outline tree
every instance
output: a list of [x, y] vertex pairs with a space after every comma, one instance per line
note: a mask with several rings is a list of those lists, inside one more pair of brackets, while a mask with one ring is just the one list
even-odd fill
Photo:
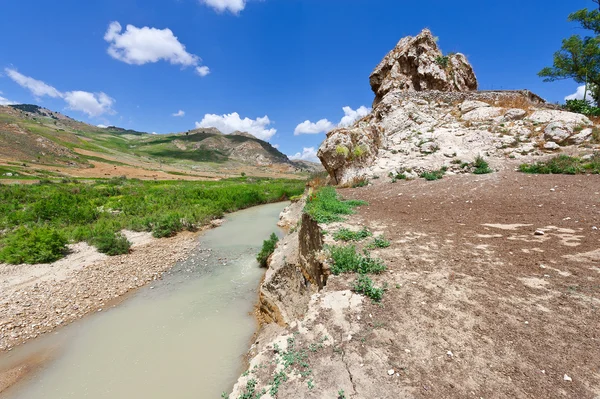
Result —
[[599, 10], [593, 10], [583, 9], [570, 14], [568, 20], [573, 22], [577, 22], [585, 29], [594, 32], [594, 36], [586, 36], [574, 35], [564, 40], [561, 49], [554, 54], [554, 65], [541, 70], [538, 74], [541, 77], [547, 82], [566, 79], [572, 79], [579, 83], [585, 84], [586, 88], [585, 93], [590, 92], [595, 102], [599, 104], [600, 96], [600, 0], [594, 0], [599, 6]]

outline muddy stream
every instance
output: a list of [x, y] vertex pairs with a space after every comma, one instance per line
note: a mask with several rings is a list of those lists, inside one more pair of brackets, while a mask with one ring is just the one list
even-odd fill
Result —
[[0, 356], [0, 369], [10, 368], [31, 358], [48, 357], [46, 361], [18, 384], [0, 395], [1, 399], [88, 399], [167, 398], [188, 399], [219, 398], [221, 392], [230, 390], [243, 368], [243, 357], [249, 346], [257, 325], [251, 313], [256, 302], [258, 285], [265, 271], [258, 267], [255, 257], [263, 241], [273, 232], [282, 233], [276, 226], [279, 214], [287, 204], [280, 203], [256, 207], [228, 215], [224, 225], [199, 237], [200, 245], [190, 258], [176, 265], [162, 280], [151, 283], [114, 308], [104, 310]]

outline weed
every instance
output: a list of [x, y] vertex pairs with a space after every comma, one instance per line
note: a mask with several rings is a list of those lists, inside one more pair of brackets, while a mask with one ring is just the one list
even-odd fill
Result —
[[391, 242], [383, 237], [384, 236], [380, 236], [374, 238], [373, 242], [369, 244], [367, 248], [369, 249], [382, 248], [387, 248], [391, 246]]
[[348, 201], [341, 200], [333, 187], [324, 187], [308, 198], [307, 203], [303, 211], [308, 214], [319, 223], [329, 223], [343, 220], [342, 215], [349, 215], [353, 213], [353, 208], [357, 206], [366, 205], [367, 203], [363, 201], [350, 200]]
[[347, 242], [352, 241], [360, 241], [373, 235], [369, 230], [365, 227], [359, 231], [355, 232], [350, 230], [346, 228], [343, 228], [335, 232], [333, 235], [334, 240]]
[[447, 56], [438, 56], [435, 60], [436, 63], [443, 68], [447, 68], [449, 64], [449, 57]]
[[99, 252], [112, 256], [120, 255], [129, 253], [131, 245], [127, 238], [120, 233], [115, 233], [109, 230], [105, 230], [95, 234], [91, 241], [92, 245], [96, 246]]
[[262, 248], [256, 258], [261, 267], [268, 267], [268, 259], [274, 252], [279, 239], [275, 233], [272, 233], [269, 239], [264, 241]]
[[338, 145], [336, 148], [336, 154], [344, 156], [346, 158], [348, 158], [350, 151], [346, 146]]
[[433, 181], [442, 179], [447, 169], [444, 167], [439, 170], [423, 172], [420, 176], [421, 177], [428, 181]]
[[353, 157], [358, 159], [359, 158], [363, 157], [366, 152], [366, 149], [361, 145], [355, 146], [352, 152]]
[[29, 263], [27, 264], [46, 263], [55, 261], [61, 258], [64, 254], [66, 250], [67, 239], [60, 233], [48, 227], [36, 227], [29, 229], [24, 227], [20, 227], [9, 235], [4, 241], [4, 245], [0, 251], [0, 261], [13, 264]]
[[362, 254], [358, 253], [355, 246], [351, 245], [349, 246], [330, 246], [327, 248], [333, 264], [331, 270], [334, 275], [338, 275], [344, 273], [373, 273], [377, 274], [381, 273], [387, 269], [382, 260], [377, 258], [372, 258], [366, 249]]
[[483, 157], [479, 156], [477, 156], [473, 164], [474, 169], [473, 172], [475, 174], [488, 174], [493, 172], [489, 165], [484, 159]]
[[343, 389], [340, 389], [338, 392], [338, 399], [346, 399], [345, 393]]
[[595, 155], [590, 159], [585, 161], [579, 158], [565, 155], [561, 155], [544, 162], [540, 162], [533, 164], [524, 164], [520, 165], [519, 170], [524, 173], [545, 174], [568, 174], [572, 175], [584, 173], [595, 174], [600, 174], [600, 155]]
[[371, 299], [375, 302], [380, 302], [382, 298], [386, 288], [376, 288], [372, 280], [369, 276], [362, 274], [358, 278], [353, 284], [353, 288], [354, 292], [365, 295]]
[[357, 188], [364, 187], [368, 186], [369, 182], [369, 180], [365, 178], [358, 178], [353, 181], [351, 185], [352, 188]]

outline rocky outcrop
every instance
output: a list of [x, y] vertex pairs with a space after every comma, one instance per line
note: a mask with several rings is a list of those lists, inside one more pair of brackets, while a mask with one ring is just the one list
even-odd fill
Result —
[[506, 159], [520, 159], [531, 162], [535, 157], [562, 151], [564, 147], [574, 145], [588, 147], [598, 143], [592, 121], [585, 116], [560, 110], [557, 106], [547, 104], [538, 96], [528, 91], [475, 91], [477, 82], [471, 67], [461, 54], [443, 58], [430, 31], [425, 30], [419, 36], [402, 39], [396, 48], [387, 55], [371, 76], [371, 84], [376, 96], [372, 112], [352, 126], [331, 131], [319, 149], [318, 155], [334, 184], [349, 185], [366, 178], [403, 174], [410, 179], [424, 172], [444, 168], [449, 172], [462, 173], [469, 170], [462, 167], [482, 155], [493, 168], [504, 167]]
[[438, 47], [436, 39], [428, 29], [424, 29], [417, 37], [406, 37], [400, 40], [396, 47], [389, 53], [375, 69], [370, 77], [371, 86], [376, 96], [374, 106], [378, 104], [386, 94], [393, 90], [420, 91], [438, 90], [443, 91], [472, 91], [477, 89], [478, 83], [473, 69], [463, 54], [455, 53], [444, 56]]

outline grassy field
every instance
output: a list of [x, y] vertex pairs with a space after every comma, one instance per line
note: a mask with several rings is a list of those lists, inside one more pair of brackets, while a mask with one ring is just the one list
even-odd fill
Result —
[[107, 180], [72, 181], [65, 180], [59, 183], [44, 181], [34, 185], [0, 185], [0, 262], [17, 264], [50, 262], [65, 256], [65, 244], [84, 241], [95, 246], [102, 252], [112, 255], [127, 253], [130, 244], [119, 232], [124, 229], [152, 232], [155, 237], [168, 237], [184, 230], [193, 231], [226, 213], [253, 206], [288, 199], [303, 192], [305, 182], [295, 180], [244, 178], [229, 179], [216, 182], [192, 182], [142, 181], [120, 178]]

